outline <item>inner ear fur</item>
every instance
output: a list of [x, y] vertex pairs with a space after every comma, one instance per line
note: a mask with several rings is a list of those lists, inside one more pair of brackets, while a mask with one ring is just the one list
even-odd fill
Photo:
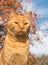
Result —
[[32, 11], [30, 11], [26, 13], [25, 12], [25, 17], [26, 15], [29, 19], [32, 15]]

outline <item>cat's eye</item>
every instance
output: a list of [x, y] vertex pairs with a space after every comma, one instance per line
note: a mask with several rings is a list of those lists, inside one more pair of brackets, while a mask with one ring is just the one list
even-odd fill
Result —
[[29, 24], [27, 23], [27, 22], [23, 24], [25, 25]]
[[15, 24], [18, 24], [18, 22], [15, 22]]

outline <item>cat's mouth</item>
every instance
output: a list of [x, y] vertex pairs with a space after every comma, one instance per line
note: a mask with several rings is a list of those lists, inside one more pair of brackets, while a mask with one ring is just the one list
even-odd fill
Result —
[[9, 29], [16, 35], [26, 35], [27, 33], [28, 32], [21, 31], [17, 31], [13, 29]]
[[26, 32], [20, 31], [19, 32], [15, 31], [14, 30], [15, 35], [26, 35]]

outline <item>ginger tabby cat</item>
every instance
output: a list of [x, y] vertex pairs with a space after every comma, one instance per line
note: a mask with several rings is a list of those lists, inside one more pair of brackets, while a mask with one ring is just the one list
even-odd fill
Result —
[[28, 63], [29, 49], [29, 42], [30, 44], [28, 36], [30, 28], [31, 23], [29, 17], [28, 19], [29, 15], [29, 14], [22, 15], [20, 14], [14, 14], [13, 12], [12, 17], [10, 14], [10, 18], [7, 25], [7, 35], [5, 39], [5, 44], [3, 49], [1, 53], [0, 61], [0, 65], [29, 65], [26, 63]]

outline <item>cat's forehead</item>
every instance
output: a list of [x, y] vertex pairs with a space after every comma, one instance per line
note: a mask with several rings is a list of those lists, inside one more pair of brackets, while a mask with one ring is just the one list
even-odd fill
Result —
[[15, 19], [20, 20], [29, 20], [29, 18], [28, 17], [21, 14], [17, 15], [16, 15]]
[[25, 22], [26, 21], [30, 21], [30, 19], [26, 16], [19, 14], [14, 16], [9, 20], [9, 22], [20, 21], [18, 22], [22, 21]]

